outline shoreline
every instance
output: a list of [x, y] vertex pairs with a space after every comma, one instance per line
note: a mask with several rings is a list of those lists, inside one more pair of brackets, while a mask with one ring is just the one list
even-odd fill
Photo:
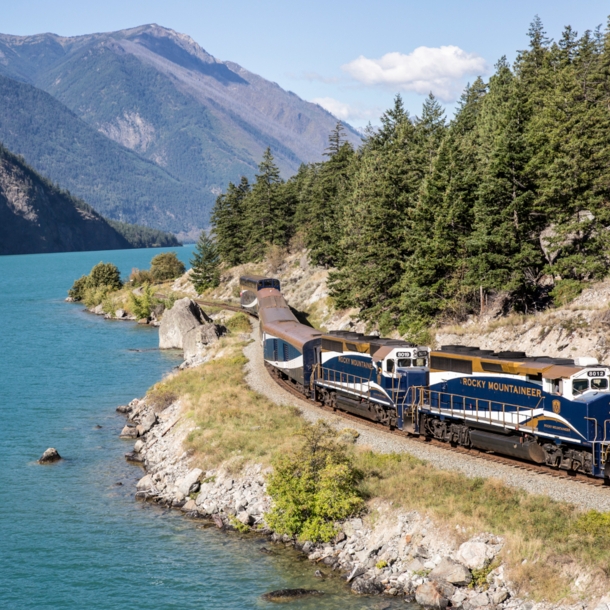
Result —
[[[146, 474], [136, 484], [136, 499], [181, 511], [186, 517], [209, 520], [221, 529], [252, 532], [271, 542], [293, 548], [308, 557], [313, 566], [332, 572], [344, 580], [354, 593], [387, 595], [427, 607], [472, 609], [477, 608], [545, 610], [609, 610], [610, 597], [602, 598], [596, 606], [583, 603], [565, 605], [531, 601], [519, 598], [519, 591], [504, 578], [504, 565], [500, 558], [504, 542], [502, 538], [482, 532], [466, 538], [466, 531], [450, 532], [416, 511], [397, 511], [382, 502], [377, 502], [366, 516], [343, 522], [333, 542], [324, 544], [301, 543], [288, 536], [279, 536], [265, 526], [264, 516], [270, 506], [270, 499], [265, 493], [265, 475], [271, 469], [250, 463], [238, 474], [233, 473], [229, 464], [207, 471], [192, 467], [190, 454], [183, 449], [183, 442], [196, 425], [181, 412], [184, 406], [179, 400], [157, 410], [143, 399], [135, 399], [128, 405], [116, 409], [129, 418], [120, 436], [135, 441], [134, 450], [124, 456], [130, 461], [143, 466]], [[243, 372], [247, 384], [257, 393], [265, 382], [256, 378], [253, 356], [256, 344], [251, 342], [243, 347], [248, 362]], [[175, 369], [197, 367], [210, 359], [206, 357], [185, 362]], [[307, 419], [311, 419], [301, 408], [301, 414]], [[255, 327], [249, 337], [255, 337]]]
[[179, 400], [158, 412], [143, 399], [135, 399], [128, 405], [117, 409], [129, 418], [121, 437], [135, 440], [134, 450], [125, 458], [144, 467], [145, 475], [137, 482], [135, 498], [180, 511], [189, 518], [206, 519], [225, 530], [251, 531], [273, 543], [291, 547], [308, 557], [312, 567], [334, 573], [345, 581], [346, 591], [368, 595], [382, 594], [429, 607], [482, 608], [513, 609], [525, 607], [514, 588], [504, 580], [504, 567], [496, 558], [503, 548], [503, 539], [489, 534], [479, 534], [467, 539], [459, 532], [457, 537], [462, 543], [453, 542], [455, 532], [439, 531], [430, 519], [415, 511], [396, 512], [380, 501], [375, 507], [377, 522], [366, 515], [342, 523], [332, 543], [300, 542], [290, 537], [277, 535], [265, 526], [264, 517], [272, 502], [266, 494], [265, 475], [271, 470], [258, 464], [248, 464], [237, 474], [231, 473], [230, 464], [206, 471], [190, 466], [190, 456], [181, 446], [195, 425], [180, 413], [183, 406]]

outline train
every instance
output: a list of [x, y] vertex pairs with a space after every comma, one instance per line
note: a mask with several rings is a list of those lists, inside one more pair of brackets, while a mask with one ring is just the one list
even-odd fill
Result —
[[300, 322], [283, 297], [279, 280], [260, 276], [243, 276], [240, 280], [242, 309], [259, 317], [260, 340], [266, 365], [271, 374], [290, 382], [306, 398], [412, 434], [486, 452], [492, 452], [574, 473], [581, 473], [610, 482], [610, 368], [593, 358], [572, 359], [529, 356], [522, 352], [498, 352], [460, 345], [449, 345], [436, 349], [399, 340], [347, 331], [323, 332]]

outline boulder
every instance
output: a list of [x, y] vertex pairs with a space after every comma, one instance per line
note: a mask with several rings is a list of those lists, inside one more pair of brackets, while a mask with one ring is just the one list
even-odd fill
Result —
[[456, 556], [458, 561], [470, 569], [482, 569], [490, 558], [490, 553], [488, 550], [488, 545], [482, 542], [471, 541], [467, 541], [460, 546]]
[[58, 451], [54, 448], [48, 448], [39, 459], [38, 461], [40, 464], [44, 464], [53, 463], [62, 459]]
[[143, 417], [139, 426], [138, 425], [139, 430], [139, 434], [142, 435], [148, 432], [157, 422], [157, 417], [155, 413], [151, 410]]
[[447, 598], [443, 596], [436, 583], [432, 582], [426, 582], [417, 587], [415, 594], [415, 598], [417, 603], [427, 608], [431, 608], [444, 610], [447, 607], [449, 602]]
[[205, 322], [212, 322], [202, 311], [197, 303], [187, 297], [176, 301], [171, 309], [165, 311], [159, 329], [159, 348], [166, 349], [172, 348], [183, 349], [184, 345], [184, 337], [189, 331], [199, 326]]
[[103, 307], [102, 304], [100, 304], [90, 309], [91, 312], [97, 315], [104, 315]]
[[137, 438], [138, 434], [138, 432], [137, 428], [132, 426], [126, 425], [122, 430], [120, 436], [120, 438], [127, 438], [125, 439]]
[[252, 525], [254, 521], [252, 517], [245, 511], [241, 511], [243, 512], [238, 513], [236, 517], [238, 521], [244, 525], [248, 526]]
[[486, 592], [482, 592], [469, 600], [469, 604], [473, 607], [477, 608], [478, 607], [484, 607], [489, 605], [489, 597]]
[[509, 597], [509, 592], [505, 589], [497, 589], [491, 596], [492, 604], [497, 606], [503, 602]]
[[352, 591], [357, 594], [368, 595], [380, 594], [383, 590], [383, 586], [375, 580], [370, 580], [363, 577], [358, 577], [353, 581], [352, 586]]
[[179, 492], [186, 496], [193, 492], [192, 489], [196, 485], [198, 490], [199, 481], [203, 473], [202, 469], [194, 468], [186, 474], [183, 478], [176, 481], [176, 487]]
[[452, 584], [461, 586], [468, 585], [472, 580], [472, 576], [469, 570], [463, 565], [455, 562], [445, 557], [429, 574], [428, 577], [432, 580], [442, 580]]
[[127, 314], [125, 310], [120, 308], [115, 311], [115, 318], [120, 319], [127, 317]]
[[184, 359], [188, 360], [201, 354], [204, 348], [218, 341], [220, 334], [218, 327], [212, 323], [206, 323], [193, 328], [185, 333], [183, 340]]
[[148, 491], [154, 488], [153, 480], [150, 474], [147, 474], [139, 480], [135, 487], [139, 491]]

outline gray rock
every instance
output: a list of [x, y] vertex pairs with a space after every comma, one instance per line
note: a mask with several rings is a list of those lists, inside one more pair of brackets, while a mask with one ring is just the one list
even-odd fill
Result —
[[183, 341], [184, 359], [187, 360], [200, 356], [206, 347], [218, 341], [220, 336], [220, 332], [217, 326], [212, 323], [206, 323], [193, 328], [184, 334]]
[[134, 445], [134, 452], [139, 453], [140, 453], [143, 447], [144, 447], [144, 443], [142, 440], [138, 440]]
[[443, 596], [436, 583], [432, 582], [427, 582], [418, 586], [415, 592], [415, 598], [417, 602], [424, 607], [444, 610], [448, 606], [449, 602], [447, 598]]
[[461, 586], [468, 585], [472, 580], [472, 576], [469, 570], [463, 565], [455, 562], [445, 557], [428, 575], [431, 580], [443, 580], [452, 584]]
[[594, 610], [610, 610], [610, 595], [609, 595], [602, 597], [598, 602]]
[[147, 433], [157, 422], [157, 417], [155, 413], [151, 409], [142, 419], [140, 425], [140, 435]]
[[244, 525], [250, 526], [252, 525], [254, 521], [252, 517], [245, 511], [241, 511], [243, 512], [238, 513], [236, 517], [238, 521]]
[[181, 479], [179, 479], [176, 483], [177, 490], [185, 496], [187, 496], [191, 493], [191, 489], [194, 484], [199, 483], [200, 479], [203, 474], [202, 470], [198, 468], [194, 468]]
[[89, 309], [91, 310], [88, 310], [97, 315], [104, 315], [103, 306], [101, 304]]
[[138, 431], [136, 427], [126, 425], [122, 430], [120, 436], [122, 438], [137, 438], [138, 434]]
[[184, 338], [187, 333], [201, 325], [204, 322], [210, 322], [209, 318], [203, 313], [198, 304], [186, 297], [175, 302], [171, 309], [165, 311], [159, 329], [159, 347], [163, 349], [175, 348], [182, 349], [184, 346]]
[[54, 448], [48, 448], [39, 459], [38, 461], [40, 464], [44, 464], [53, 463], [62, 459], [58, 451]]
[[363, 577], [357, 577], [353, 582], [351, 588], [353, 592], [357, 594], [368, 595], [380, 594], [383, 590], [383, 586], [375, 580], [370, 580]]
[[154, 486], [152, 478], [150, 474], [147, 474], [138, 481], [136, 488], [139, 491], [147, 491], [152, 490]]
[[127, 312], [123, 309], [120, 308], [115, 311], [115, 318], [120, 319], [127, 317]]
[[487, 592], [482, 592], [477, 595], [469, 600], [469, 604], [474, 607], [481, 607], [489, 605], [489, 598]]
[[262, 595], [262, 598], [267, 601], [280, 602], [285, 602], [293, 600], [293, 599], [308, 596], [318, 596], [323, 594], [323, 592], [310, 589], [284, 589], [280, 590], [274, 591]]
[[464, 543], [460, 546], [456, 556], [458, 561], [470, 569], [480, 569], [484, 567], [488, 559], [490, 559], [489, 554], [488, 547], [484, 542], [469, 541]]
[[505, 589], [498, 589], [492, 594], [491, 599], [493, 605], [499, 605], [509, 597], [509, 592]]

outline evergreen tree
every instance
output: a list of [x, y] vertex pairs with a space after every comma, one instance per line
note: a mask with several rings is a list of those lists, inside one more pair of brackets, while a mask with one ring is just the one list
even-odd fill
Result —
[[469, 239], [469, 268], [465, 276], [466, 283], [474, 293], [481, 287], [488, 291], [506, 291], [525, 306], [535, 289], [542, 265], [541, 252], [534, 226], [537, 221], [533, 213], [534, 190], [531, 177], [526, 168], [532, 154], [525, 137], [525, 129], [529, 116], [517, 81], [504, 57], [497, 63], [495, 75], [490, 79], [489, 90], [482, 103], [479, 121], [479, 151], [478, 158], [481, 169], [481, 178], [474, 207], [473, 232]]
[[259, 260], [263, 257], [268, 246], [273, 245], [285, 246], [290, 238], [292, 230], [292, 218], [294, 211], [291, 198], [286, 197], [282, 187], [283, 183], [279, 170], [274, 161], [270, 148], [267, 148], [259, 167], [259, 172], [256, 176], [256, 180], [249, 195], [245, 200], [245, 219], [249, 224], [250, 236], [247, 243], [247, 260]]
[[343, 235], [341, 241], [343, 263], [339, 271], [331, 274], [329, 280], [331, 292], [339, 307], [360, 307], [362, 318], [375, 321], [385, 329], [391, 328], [397, 317], [397, 296], [394, 290], [401, 275], [402, 264], [410, 249], [408, 237], [409, 212], [415, 205], [422, 174], [415, 155], [415, 128], [403, 106], [401, 97], [397, 95], [393, 108], [382, 116], [382, 126], [379, 132], [368, 137], [358, 160], [353, 179], [353, 183], [343, 216]]
[[191, 280], [198, 294], [200, 294], [207, 289], [215, 287], [219, 285], [220, 277], [220, 259], [216, 245], [212, 239], [204, 232], [202, 232], [199, 239], [191, 261], [192, 270]]
[[242, 177], [240, 183], [236, 187], [233, 183], [229, 183], [226, 193], [222, 194], [217, 198], [211, 217], [212, 230], [214, 235], [218, 254], [222, 260], [229, 266], [234, 266], [246, 262], [246, 254], [250, 237], [251, 229], [245, 218], [245, 201], [250, 191], [250, 185], [246, 177]]
[[476, 128], [481, 102], [487, 89], [480, 77], [462, 96], [455, 119], [447, 132], [433, 161], [432, 168], [422, 187], [420, 198], [414, 212], [410, 237], [414, 245], [412, 255], [405, 261], [405, 271], [400, 283], [401, 331], [416, 341], [425, 341], [422, 332], [434, 317], [439, 314], [460, 317], [469, 312], [468, 295], [463, 293], [463, 278], [468, 265], [466, 242], [472, 229], [473, 216], [472, 212], [480, 178], [477, 155], [478, 142]]

